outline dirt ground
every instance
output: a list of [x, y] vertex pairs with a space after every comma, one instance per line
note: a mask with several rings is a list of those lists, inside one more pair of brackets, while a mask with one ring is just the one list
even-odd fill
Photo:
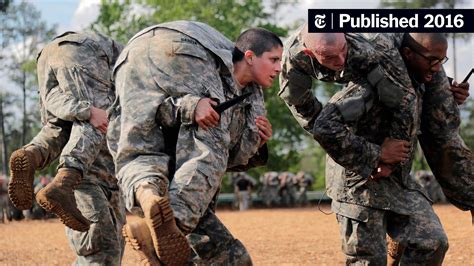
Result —
[[[263, 209], [240, 212], [225, 210], [217, 211], [218, 215], [236, 237], [242, 241], [249, 251], [255, 265], [343, 265], [343, 258], [340, 248], [337, 225], [334, 214], [326, 215], [318, 211], [317, 207], [294, 209]], [[44, 221], [23, 221], [0, 224], [0, 265], [70, 265], [75, 258], [68, 245], [64, 232], [64, 227], [56, 218]], [[474, 227], [471, 223], [471, 218], [469, 212], [463, 212], [450, 205], [435, 205], [435, 210], [442, 222], [449, 238], [450, 246], [443, 265], [474, 265]], [[122, 265], [138, 265], [138, 256], [127, 246]], [[328, 210], [329, 206], [325, 205], [323, 209]]]

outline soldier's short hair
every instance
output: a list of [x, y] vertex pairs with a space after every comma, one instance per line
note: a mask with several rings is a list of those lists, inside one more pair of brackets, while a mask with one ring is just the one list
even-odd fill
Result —
[[267, 52], [276, 47], [283, 47], [283, 44], [279, 37], [274, 33], [268, 30], [261, 28], [252, 28], [247, 30], [240, 34], [236, 41], [234, 50], [233, 55], [233, 62], [237, 62], [242, 60], [244, 56], [245, 51], [249, 50], [253, 52], [256, 56], [260, 56], [265, 52]]

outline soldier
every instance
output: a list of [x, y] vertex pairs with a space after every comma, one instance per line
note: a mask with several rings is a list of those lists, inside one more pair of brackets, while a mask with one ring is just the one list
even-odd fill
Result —
[[[118, 95], [108, 136], [109, 146], [115, 158], [118, 177], [125, 193], [128, 208], [140, 207], [144, 214], [146, 224], [152, 239], [155, 251], [161, 261], [166, 264], [180, 264], [188, 260], [189, 252], [188, 242], [184, 236], [198, 229], [199, 225], [220, 224], [221, 234], [209, 234], [210, 239], [218, 248], [213, 250], [228, 259], [234, 259], [228, 251], [240, 253], [238, 260], [226, 263], [251, 263], [250, 258], [243, 245], [229, 233], [209, 208], [211, 201], [217, 194], [222, 177], [226, 170], [246, 169], [240, 165], [254, 165], [254, 161], [266, 153], [265, 143], [271, 135], [271, 126], [265, 116], [262, 87], [269, 87], [280, 70], [282, 44], [277, 36], [263, 29], [252, 29], [243, 33], [235, 45], [218, 32], [207, 25], [197, 22], [177, 21], [153, 26], [135, 35], [130, 41], [116, 64], [115, 75]], [[163, 130], [177, 121], [179, 125], [176, 148], [176, 171], [171, 182], [168, 196], [169, 157], [166, 153], [165, 143]], [[224, 102], [248, 91], [252, 94], [243, 102], [218, 115], [211, 106], [219, 102]], [[136, 234], [140, 225], [130, 224], [124, 228], [128, 238], [145, 246], [146, 240]], [[210, 115], [212, 119], [204, 121], [201, 117]], [[198, 254], [201, 258], [207, 254]]]
[[[312, 77], [324, 81], [347, 82], [354, 79], [366, 79], [374, 88], [380, 100], [394, 112], [394, 120], [391, 126], [390, 137], [404, 140], [406, 135], [413, 136], [416, 132], [409, 121], [415, 119], [408, 113], [413, 112], [413, 91], [405, 68], [398, 51], [403, 34], [355, 34], [347, 33], [343, 36], [339, 34], [309, 34], [304, 25], [300, 30], [290, 37], [285, 44], [279, 94], [287, 104], [290, 110], [302, 127], [312, 134], [313, 123], [321, 109], [321, 105], [311, 91]], [[460, 116], [456, 104], [462, 104], [469, 95], [469, 83], [455, 84], [448, 91], [438, 82], [434, 82], [427, 85], [428, 89], [424, 95], [424, 106], [422, 116], [422, 133], [419, 137], [421, 146], [428, 158], [428, 162], [449, 201], [462, 210], [474, 210], [474, 156], [464, 143], [459, 134]], [[406, 143], [388, 138], [387, 143], [396, 144], [401, 150]], [[353, 104], [362, 104], [360, 99]], [[333, 42], [332, 46], [327, 45], [329, 41]], [[409, 110], [401, 113], [400, 110]], [[450, 90], [454, 98], [450, 96]]]
[[[434, 212], [427, 197], [409, 173], [414, 155], [413, 151], [416, 144], [416, 137], [411, 138], [409, 150], [398, 150], [387, 146], [386, 138], [390, 135], [387, 130], [392, 114], [375, 95], [367, 82], [359, 81], [350, 84], [342, 91], [334, 96], [323, 109], [314, 123], [314, 136], [331, 157], [327, 160], [327, 182], [328, 194], [333, 200], [332, 209], [336, 213], [340, 229], [343, 250], [346, 255], [346, 263], [371, 263], [383, 265], [387, 263], [386, 234], [402, 246], [407, 247], [401, 258], [402, 263], [414, 264], [421, 263], [440, 265], [448, 248], [448, 241], [439, 219]], [[401, 50], [407, 69], [412, 76], [413, 85], [417, 93], [416, 97], [415, 128], [420, 128], [420, 121], [424, 83], [435, 82], [434, 77], [443, 74], [441, 64], [445, 62], [447, 42], [443, 34], [415, 34], [405, 39]], [[400, 168], [393, 168], [388, 165], [405, 160], [407, 155], [409, 159]], [[353, 105], [354, 99], [363, 99], [363, 105]]]
[[8, 208], [8, 203], [7, 184], [7, 179], [2, 175], [0, 175], [0, 223], [5, 223], [7, 219], [8, 220], [7, 215], [9, 211]]
[[37, 63], [42, 121], [44, 125], [41, 131], [29, 144], [13, 153], [11, 158], [12, 180], [9, 187], [10, 197], [20, 206], [31, 206], [32, 187], [35, 170], [46, 166], [61, 153], [58, 173], [52, 182], [37, 193], [36, 198], [39, 204], [48, 211], [55, 213], [67, 227], [66, 232], [71, 248], [76, 252], [77, 257], [75, 263], [79, 265], [97, 263], [119, 265], [123, 254], [124, 245], [120, 230], [125, 221], [125, 209], [122, 201], [114, 202], [114, 198], [122, 198], [114, 174], [113, 161], [105, 142], [105, 134], [107, 126], [106, 108], [110, 107], [115, 95], [111, 75], [111, 70], [122, 47], [111, 39], [94, 32], [66, 32], [45, 46], [38, 56]]
[[308, 203], [307, 194], [308, 187], [309, 189], [313, 183], [313, 177], [309, 174], [308, 174], [303, 171], [299, 171], [295, 176], [294, 181], [297, 188], [296, 199], [296, 204], [299, 206], [303, 206], [307, 204]]
[[262, 199], [264, 204], [268, 207], [275, 206], [280, 204], [280, 194], [279, 196], [280, 183], [278, 177], [279, 176], [278, 172], [268, 172], [261, 176], [260, 182], [262, 183], [262, 187], [260, 192], [259, 194]]
[[287, 172], [283, 172], [278, 176], [280, 185], [279, 190], [280, 199], [281, 199], [280, 203], [282, 206], [289, 207], [293, 207], [295, 203], [296, 195], [296, 189], [294, 185], [294, 174], [286, 171]]
[[252, 178], [244, 172], [240, 172], [235, 179], [233, 184], [234, 186], [234, 194], [236, 199], [238, 199], [238, 206], [240, 211], [242, 211], [247, 210], [250, 206], [252, 199], [252, 189], [255, 184], [252, 180], [254, 178]]

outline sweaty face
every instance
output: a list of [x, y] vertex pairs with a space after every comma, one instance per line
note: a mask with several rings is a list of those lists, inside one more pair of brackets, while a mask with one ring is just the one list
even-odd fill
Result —
[[313, 52], [314, 56], [318, 61], [321, 65], [325, 67], [335, 71], [339, 71], [343, 69], [345, 64], [345, 60], [347, 55], [347, 44], [344, 40], [344, 42], [334, 46], [328, 46], [319, 49]]
[[282, 46], [278, 46], [273, 48], [269, 51], [263, 53], [259, 56], [254, 56], [252, 59], [252, 69], [253, 81], [265, 88], [270, 87], [272, 84], [275, 78], [281, 71]]
[[425, 51], [417, 51], [412, 49], [410, 56], [407, 56], [407, 66], [414, 76], [416, 80], [423, 83], [431, 81], [433, 77], [433, 75], [441, 70], [441, 66], [443, 61], [446, 57], [447, 49], [447, 43], [428, 43], [424, 45]]

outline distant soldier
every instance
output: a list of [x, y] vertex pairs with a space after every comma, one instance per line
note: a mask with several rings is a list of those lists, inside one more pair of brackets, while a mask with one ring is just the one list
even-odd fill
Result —
[[303, 171], [299, 171], [295, 176], [294, 181], [296, 188], [297, 186], [296, 198], [295, 203], [296, 201], [297, 206], [303, 206], [307, 204], [308, 202], [307, 195], [307, 191], [311, 186], [313, 183], [313, 177], [309, 174], [308, 174]]
[[296, 188], [294, 184], [294, 174], [290, 172], [282, 172], [279, 176], [280, 187], [279, 191], [280, 197], [281, 198], [280, 205], [287, 207], [293, 207], [295, 203], [296, 195]]
[[237, 173], [237, 177], [234, 183], [234, 193], [236, 197], [238, 200], [239, 210], [242, 211], [247, 210], [250, 206], [252, 189], [255, 184], [251, 180], [254, 179], [244, 172]]
[[280, 197], [279, 193], [280, 187], [280, 183], [278, 177], [279, 176], [278, 172], [271, 171], [273, 172], [268, 172], [261, 176], [260, 181], [262, 185], [259, 195], [262, 199], [262, 200], [266, 207], [277, 206], [280, 202]]
[[4, 223], [7, 218], [8, 208], [8, 201], [7, 186], [7, 182], [8, 182], [6, 178], [2, 176], [0, 176], [0, 223]]
[[428, 171], [422, 170], [415, 172], [415, 179], [417, 183], [421, 185], [421, 187], [425, 189], [426, 192], [431, 199], [434, 203], [444, 203], [448, 202], [439, 184], [432, 173]]

